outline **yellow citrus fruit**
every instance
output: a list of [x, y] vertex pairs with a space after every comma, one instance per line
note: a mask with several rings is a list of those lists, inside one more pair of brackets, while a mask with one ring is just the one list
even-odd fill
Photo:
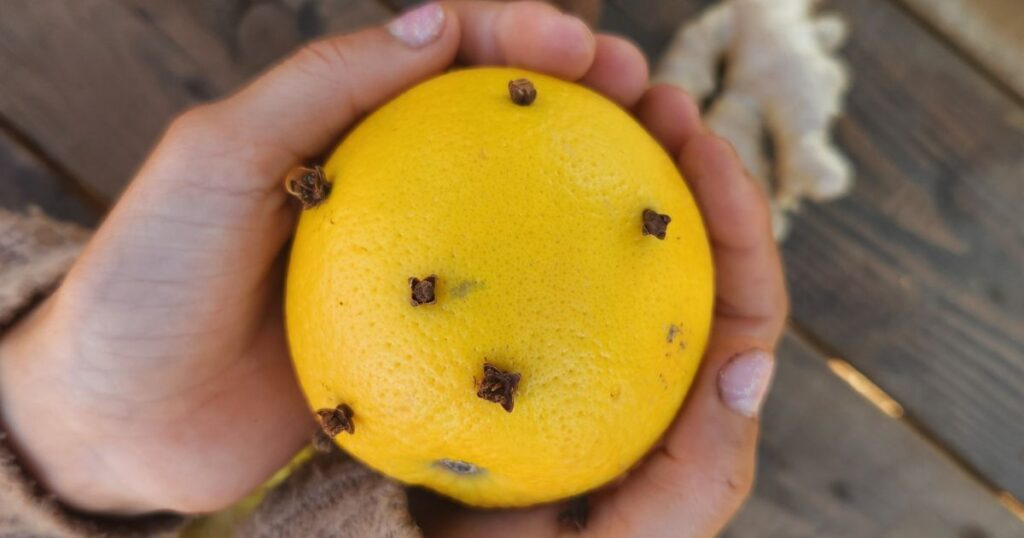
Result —
[[[416, 86], [374, 112], [347, 136], [323, 168], [332, 188], [324, 203], [303, 212], [294, 241], [287, 283], [286, 315], [289, 340], [299, 380], [313, 410], [350, 410], [353, 432], [341, 431], [334, 438], [346, 451], [379, 471], [407, 483], [426, 486], [474, 506], [519, 506], [565, 498], [607, 483], [635, 463], [660, 436], [675, 415], [695, 374], [709, 333], [713, 295], [713, 269], [700, 213], [672, 159], [627, 112], [587, 88], [539, 74], [502, 67], [454, 71]], [[523, 107], [510, 98], [509, 80], [527, 78], [536, 86], [536, 101]], [[434, 302], [415, 305], [412, 279], [424, 280], [435, 275]], [[664, 239], [657, 238], [658, 214], [671, 217]], [[499, 373], [518, 374], [518, 385]]]

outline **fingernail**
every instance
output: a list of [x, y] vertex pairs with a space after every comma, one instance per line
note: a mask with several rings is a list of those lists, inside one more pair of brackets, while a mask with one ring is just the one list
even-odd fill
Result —
[[774, 361], [770, 354], [761, 350], [750, 350], [739, 354], [732, 358], [721, 371], [718, 380], [720, 397], [727, 406], [736, 412], [747, 417], [754, 417], [758, 415], [766, 397], [774, 367]]
[[437, 3], [428, 3], [404, 13], [389, 23], [387, 27], [390, 34], [409, 47], [416, 49], [424, 47], [437, 39], [442, 32], [445, 20], [445, 10]]

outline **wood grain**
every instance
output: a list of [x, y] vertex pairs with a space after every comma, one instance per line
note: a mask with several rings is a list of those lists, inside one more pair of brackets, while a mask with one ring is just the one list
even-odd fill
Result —
[[827, 3], [851, 20], [853, 32], [844, 53], [855, 75], [846, 118], [839, 122], [837, 140], [855, 163], [857, 184], [851, 196], [830, 205], [808, 205], [796, 221], [784, 249], [796, 323], [831, 350], [848, 360], [898, 400], [930, 433], [996, 485], [1024, 498], [1024, 287], [1021, 275], [1024, 257], [1024, 110], [893, 4], [871, 0], [835, 0]]
[[1019, 97], [1024, 98], [1024, 29], [1024, 5], [1018, 0], [898, 0], [904, 5], [940, 32], [958, 48], [1015, 91]]
[[0, 207], [19, 212], [24, 212], [31, 206], [39, 207], [47, 214], [53, 217], [91, 227], [96, 224], [102, 209], [76, 193], [62, 178], [7, 132], [0, 128]]
[[74, 2], [41, 2], [33, 0], [5, 0], [0, 25], [0, 115], [74, 174], [93, 192], [109, 200], [119, 193], [169, 120], [184, 108], [225, 94], [308, 38], [378, 22], [389, 15], [388, 10], [372, 0], [276, 0], [257, 3], [239, 0], [208, 2], [200, 0], [82, 0]]
[[955, 538], [959, 537], [1016, 538], [1024, 537], [1024, 525], [994, 501], [991, 495], [929, 443], [900, 422], [887, 417], [849, 388], [825, 366], [825, 358], [816, 354], [807, 343], [789, 332], [781, 345], [775, 383], [764, 412], [757, 484], [753, 496], [725, 534], [724, 538]]

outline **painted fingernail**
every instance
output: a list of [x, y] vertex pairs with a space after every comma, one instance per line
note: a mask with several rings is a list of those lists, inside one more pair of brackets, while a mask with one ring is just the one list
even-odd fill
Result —
[[727, 406], [736, 412], [747, 417], [754, 417], [758, 415], [768, 391], [774, 367], [774, 360], [770, 354], [761, 350], [750, 350], [734, 356], [720, 372], [718, 381], [720, 397]]
[[404, 13], [389, 23], [387, 27], [389, 33], [404, 44], [415, 49], [421, 48], [435, 41], [441, 35], [445, 21], [445, 10], [437, 3], [428, 3]]

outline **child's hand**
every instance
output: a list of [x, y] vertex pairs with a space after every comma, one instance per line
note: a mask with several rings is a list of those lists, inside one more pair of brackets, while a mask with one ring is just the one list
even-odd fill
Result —
[[[676, 91], [660, 88], [644, 93], [648, 72], [639, 51], [619, 39], [592, 35], [582, 23], [545, 5], [456, 2], [416, 10], [388, 26], [315, 43], [226, 100], [192, 110], [176, 120], [56, 293], [0, 342], [0, 408], [7, 431], [42, 482], [66, 502], [85, 510], [135, 512], [152, 510], [209, 511], [231, 504], [267, 478], [310, 438], [314, 427], [289, 365], [281, 315], [282, 250], [297, 216], [280, 187], [289, 168], [328, 149], [354, 120], [404, 89], [449, 67], [453, 62], [515, 65], [585, 82], [636, 112], [673, 153], [677, 154], [705, 210], [716, 248], [720, 313], [703, 375], [666, 443], [622, 485], [594, 501], [591, 528], [619, 535], [653, 535], [657, 529], [717, 529], [748, 491], [757, 423], [727, 408], [717, 394], [717, 373], [732, 354], [750, 348], [773, 349], [786, 308], [781, 273], [762, 196], [745, 177], [727, 147], [701, 131], [693, 104]], [[501, 521], [497, 530], [522, 534], [523, 524], [555, 529], [550, 508], [434, 521], [438, 528], [472, 530]], [[685, 527], [670, 522], [685, 518]]]

